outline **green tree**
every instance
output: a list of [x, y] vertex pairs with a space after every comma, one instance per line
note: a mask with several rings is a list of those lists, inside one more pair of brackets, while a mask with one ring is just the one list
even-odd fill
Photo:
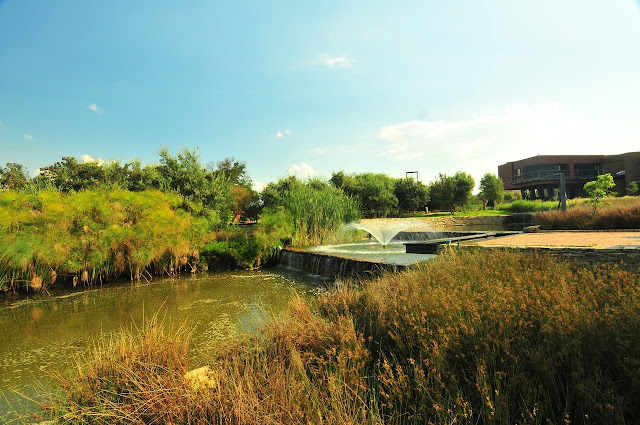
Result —
[[640, 189], [639, 190], [639, 185], [640, 181], [632, 181], [627, 185], [629, 186], [626, 190], [628, 191], [630, 195], [634, 195], [637, 194]]
[[449, 176], [445, 174], [439, 174], [438, 178], [430, 183], [430, 196], [431, 200], [430, 204], [432, 208], [439, 210], [447, 210], [453, 212], [457, 207], [464, 208], [468, 203], [471, 197], [475, 182], [472, 176], [465, 172], [459, 171], [453, 176]]
[[379, 173], [366, 173], [346, 175], [342, 172], [338, 172], [333, 174], [330, 182], [336, 187], [343, 190], [347, 194], [357, 198], [362, 206], [364, 215], [368, 217], [386, 217], [390, 212], [396, 208], [398, 204], [398, 200], [394, 193], [395, 185], [395, 179], [385, 174]]
[[209, 172], [202, 166], [198, 152], [185, 147], [175, 156], [171, 155], [166, 147], [159, 150], [160, 163], [157, 167], [159, 178], [160, 188], [165, 191], [173, 191], [183, 196], [187, 201], [186, 209], [193, 213], [204, 213], [215, 212], [223, 223], [230, 223], [234, 208], [234, 202], [231, 192], [232, 184], [226, 176]]
[[492, 173], [485, 173], [480, 182], [480, 187], [479, 198], [483, 201], [483, 205], [489, 202], [497, 203], [504, 199], [504, 186], [502, 180]]
[[0, 166], [0, 188], [8, 189], [17, 190], [24, 188], [28, 181], [28, 176], [26, 170], [23, 165], [15, 163], [7, 163], [5, 168]]
[[454, 205], [458, 207], [463, 208], [468, 204], [471, 198], [473, 189], [475, 185], [475, 181], [473, 177], [469, 174], [462, 171], [457, 171], [453, 178], [456, 182], [456, 185], [454, 197]]
[[241, 186], [250, 189], [251, 187], [251, 179], [246, 169], [246, 162], [242, 161], [236, 161], [234, 157], [228, 157], [223, 160], [216, 162], [216, 166], [214, 169], [212, 161], [207, 164], [207, 169], [210, 171], [222, 174], [228, 178], [234, 185]]
[[596, 214], [596, 209], [603, 204], [603, 198], [610, 194], [610, 189], [616, 186], [610, 173], [606, 173], [598, 176], [597, 180], [588, 182], [584, 185], [584, 190], [589, 194], [590, 198], [587, 202], [592, 204], [593, 206], [592, 216]]
[[394, 193], [398, 201], [398, 209], [403, 212], [409, 213], [424, 209], [429, 201], [429, 191], [427, 186], [416, 180], [409, 178], [401, 178], [396, 180], [395, 184]]
[[453, 177], [445, 174], [439, 174], [438, 178], [430, 183], [430, 208], [437, 210], [447, 210], [453, 212], [455, 208], [455, 203], [456, 181]]

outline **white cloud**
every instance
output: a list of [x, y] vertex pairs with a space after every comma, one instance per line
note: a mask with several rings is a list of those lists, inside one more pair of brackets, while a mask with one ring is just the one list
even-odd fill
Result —
[[83, 162], [84, 163], [97, 163], [98, 166], [102, 166], [105, 162], [105, 161], [99, 158], [92, 158], [90, 155], [84, 154], [80, 156]]
[[103, 113], [102, 112], [101, 108], [98, 107], [97, 104], [93, 104], [89, 105], [89, 107], [90, 110], [99, 114]]
[[[497, 173], [498, 165], [511, 161], [537, 155], [574, 154], [602, 154], [621, 153], [632, 149], [630, 140], [623, 143], [624, 136], [617, 137], [611, 133], [617, 131], [611, 125], [590, 122], [578, 116], [566, 113], [556, 104], [546, 104], [533, 107], [519, 105], [506, 108], [503, 112], [460, 121], [410, 121], [386, 126], [379, 131], [378, 136], [384, 143], [378, 157], [409, 163], [420, 168], [420, 176], [427, 175], [429, 180], [441, 173], [452, 173], [459, 170], [470, 172], [478, 182], [485, 172]], [[621, 141], [612, 148], [605, 140], [616, 140]]]
[[266, 186], [266, 184], [261, 182], [253, 181], [251, 186], [253, 190], [257, 192], [261, 192]]
[[343, 68], [350, 68], [353, 63], [352, 59], [345, 56], [324, 56], [321, 60], [321, 64], [331, 69], [338, 67]]
[[324, 146], [313, 149], [312, 152], [313, 152], [319, 155], [324, 155], [329, 152], [329, 148], [325, 146]]
[[309, 164], [304, 162], [300, 165], [294, 164], [288, 168], [288, 174], [291, 176], [295, 176], [301, 179], [306, 179], [317, 176], [320, 174], [312, 168]]
[[34, 136], [26, 134], [23, 136], [25, 140], [30, 141], [34, 138], [32, 137]]
[[282, 138], [286, 136], [290, 136], [292, 133], [293, 132], [289, 129], [285, 129], [287, 130], [276, 132], [275, 137], [278, 138]]

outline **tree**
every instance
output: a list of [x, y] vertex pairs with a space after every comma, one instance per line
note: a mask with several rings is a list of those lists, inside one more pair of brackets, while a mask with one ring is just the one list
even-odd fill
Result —
[[445, 174], [440, 174], [437, 180], [430, 182], [430, 189], [431, 207], [440, 210], [447, 210], [453, 212], [458, 207], [463, 208], [469, 202], [475, 182], [472, 176], [465, 172], [459, 171], [453, 176], [449, 176]]
[[639, 190], [639, 185], [640, 181], [632, 181], [627, 185], [629, 186], [626, 190], [628, 191], [630, 195], [634, 195], [637, 194], [640, 189]]
[[394, 193], [395, 183], [395, 179], [385, 174], [379, 173], [366, 173], [346, 175], [342, 172], [338, 172], [333, 174], [330, 182], [336, 187], [343, 190], [343, 192], [351, 196], [358, 198], [363, 209], [363, 213], [368, 217], [386, 217], [391, 211], [397, 207], [398, 201]]
[[246, 170], [246, 162], [242, 161], [236, 161], [234, 157], [228, 157], [223, 160], [216, 162], [216, 168], [213, 170], [213, 163], [211, 162], [207, 164], [207, 169], [210, 171], [223, 174], [235, 185], [244, 187], [250, 190], [251, 186], [251, 179]]
[[456, 181], [456, 185], [454, 197], [454, 205], [458, 207], [463, 208], [468, 204], [471, 198], [473, 189], [475, 185], [475, 180], [471, 175], [467, 173], [462, 171], [457, 171], [453, 178]]
[[0, 188], [10, 189], [17, 190], [22, 189], [27, 184], [28, 180], [27, 172], [23, 165], [15, 163], [7, 163], [5, 168], [0, 166]]
[[398, 201], [398, 209], [403, 212], [414, 212], [425, 208], [429, 200], [429, 194], [428, 187], [419, 181], [409, 178], [401, 178], [396, 180], [395, 184], [394, 193]]
[[214, 211], [225, 224], [230, 222], [234, 207], [234, 202], [231, 192], [232, 184], [226, 176], [208, 172], [201, 164], [199, 153], [195, 150], [190, 150], [185, 147], [175, 156], [171, 155], [166, 147], [159, 150], [160, 163], [157, 167], [159, 178], [160, 188], [165, 191], [174, 191], [184, 197], [189, 203], [187, 209], [196, 214], [200, 208], [204, 208], [204, 213]]
[[504, 200], [504, 186], [502, 180], [492, 173], [485, 173], [480, 182], [480, 187], [479, 198], [483, 201], [483, 205], [488, 202], [492, 202], [494, 203]]
[[592, 204], [593, 206], [592, 216], [595, 216], [597, 208], [601, 206], [603, 202], [602, 199], [610, 194], [609, 188], [610, 189], [616, 185], [613, 181], [613, 178], [610, 173], [605, 173], [607, 174], [599, 175], [596, 181], [587, 182], [584, 186], [584, 190], [589, 194], [590, 198], [587, 202]]
[[439, 174], [438, 178], [430, 183], [430, 208], [438, 210], [447, 210], [453, 212], [455, 208], [455, 202], [456, 180], [452, 177], [445, 174]]

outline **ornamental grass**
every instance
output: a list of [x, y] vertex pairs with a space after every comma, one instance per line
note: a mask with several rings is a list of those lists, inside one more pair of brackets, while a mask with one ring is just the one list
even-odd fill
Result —
[[184, 372], [202, 365], [184, 365], [184, 348], [171, 337], [144, 329], [139, 337], [131, 337], [103, 349], [60, 383], [67, 395], [52, 406], [64, 423], [360, 424], [613, 424], [636, 423], [640, 420], [640, 284], [640, 270], [614, 267], [581, 267], [544, 256], [495, 251], [448, 253], [415, 269], [358, 284], [342, 283], [312, 304], [299, 299], [293, 302], [287, 315], [273, 320], [256, 332], [217, 349], [196, 378]]

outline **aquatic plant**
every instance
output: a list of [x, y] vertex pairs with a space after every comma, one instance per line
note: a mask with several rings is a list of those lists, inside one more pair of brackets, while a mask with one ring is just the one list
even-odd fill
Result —
[[191, 270], [196, 259], [194, 253], [205, 241], [208, 233], [221, 222], [213, 210], [196, 217], [179, 208], [184, 201], [182, 197], [155, 191], [133, 192], [118, 190], [91, 190], [68, 194], [52, 191], [41, 191], [36, 194], [8, 191], [0, 192], [0, 289], [37, 289], [48, 286], [57, 279], [66, 279], [85, 284], [125, 276], [135, 280], [147, 278], [151, 274], [173, 273], [181, 269]]
[[[68, 396], [51, 404], [67, 423], [160, 423], [297, 424], [302, 423], [359, 424], [468, 423], [481, 424], [512, 423], [635, 423], [640, 417], [640, 368], [640, 273], [616, 267], [581, 268], [549, 257], [502, 252], [449, 253], [418, 268], [359, 284], [342, 284], [318, 299], [313, 308], [297, 299], [286, 316], [273, 319], [264, 328], [216, 350], [206, 366], [188, 375], [182, 362], [166, 364], [161, 369], [135, 359], [148, 357], [141, 351], [150, 349], [142, 340], [129, 339], [127, 344], [99, 353], [61, 382]], [[174, 353], [172, 338], [156, 338], [154, 344]], [[131, 377], [131, 383], [121, 386], [122, 377]]]

